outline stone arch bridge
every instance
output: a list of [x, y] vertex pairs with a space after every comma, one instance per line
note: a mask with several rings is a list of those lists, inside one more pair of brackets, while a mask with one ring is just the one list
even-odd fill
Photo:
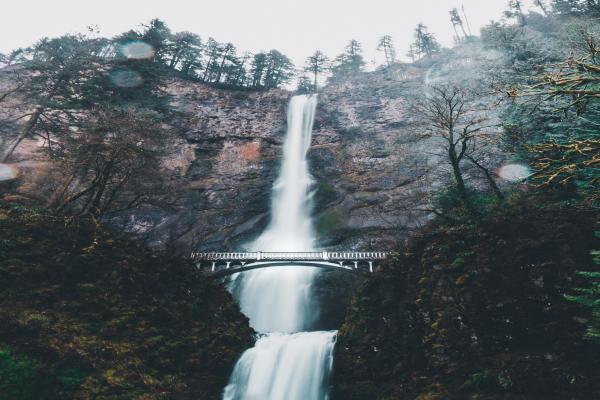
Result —
[[322, 268], [362, 274], [374, 272], [377, 263], [387, 258], [388, 252], [323, 252], [267, 252], [199, 253], [192, 254], [192, 258], [198, 267], [208, 275], [215, 277], [222, 277], [255, 269], [275, 267], [292, 267], [297, 266]]

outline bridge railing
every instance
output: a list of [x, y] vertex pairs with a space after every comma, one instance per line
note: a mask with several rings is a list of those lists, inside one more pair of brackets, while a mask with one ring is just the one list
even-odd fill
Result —
[[382, 260], [387, 258], [388, 252], [347, 252], [343, 251], [331, 252], [322, 251], [324, 252], [220, 252], [198, 253], [192, 254], [193, 259], [199, 261], [217, 261], [221, 260], [242, 261], [266, 260], [281, 261], [289, 260], [290, 261], [298, 260], [311, 261], [325, 261], [330, 260], [334, 261], [353, 260]]

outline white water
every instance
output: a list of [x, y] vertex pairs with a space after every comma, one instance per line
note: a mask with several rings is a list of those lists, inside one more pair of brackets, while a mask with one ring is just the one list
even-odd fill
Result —
[[[254, 329], [264, 334], [256, 343], [255, 347], [246, 351], [236, 365], [223, 395], [223, 400], [322, 400], [327, 398], [327, 381], [331, 366], [336, 332], [309, 332], [319, 314], [318, 304], [312, 301], [311, 287], [316, 271], [309, 267], [278, 267], [247, 272], [238, 275], [231, 284], [231, 288]], [[315, 96], [296, 96], [291, 99], [288, 110], [288, 126], [280, 174], [273, 188], [272, 215], [271, 223], [258, 239], [247, 247], [249, 251], [314, 251], [315, 236], [310, 215], [312, 178], [309, 173], [306, 154], [310, 146], [313, 123], [317, 100]]]

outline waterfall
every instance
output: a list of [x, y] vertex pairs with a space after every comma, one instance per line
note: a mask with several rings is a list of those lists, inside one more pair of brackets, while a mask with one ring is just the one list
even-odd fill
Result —
[[[223, 400], [323, 400], [327, 398], [327, 383], [331, 365], [336, 331], [310, 331], [319, 315], [319, 305], [312, 300], [311, 288], [316, 272], [312, 267], [288, 266], [249, 271], [234, 277], [230, 287], [240, 304], [242, 311], [249, 317], [252, 327], [261, 334], [254, 347], [246, 351], [237, 363], [223, 394]], [[283, 158], [279, 175], [274, 185], [271, 209], [272, 217], [269, 225], [259, 238], [247, 247], [252, 251], [315, 251], [315, 238], [311, 216], [311, 178], [306, 157], [311, 141], [312, 129], [317, 101], [316, 95], [293, 96], [290, 102], [287, 115], [288, 127], [283, 152]]]

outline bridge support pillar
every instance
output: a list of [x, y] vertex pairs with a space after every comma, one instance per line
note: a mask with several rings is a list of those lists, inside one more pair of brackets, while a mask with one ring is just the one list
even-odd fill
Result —
[[216, 267], [216, 262], [213, 261], [212, 264], [211, 272], [214, 272]]
[[354, 265], [354, 268], [357, 269], [358, 269], [358, 261], [353, 261]]
[[373, 261], [369, 261], [369, 269], [372, 274], [373, 271]]

